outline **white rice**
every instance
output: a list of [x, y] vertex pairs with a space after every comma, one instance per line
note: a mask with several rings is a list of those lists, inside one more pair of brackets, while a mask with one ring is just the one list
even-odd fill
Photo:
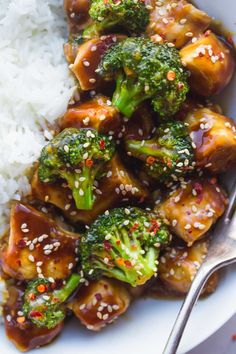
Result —
[[41, 149], [45, 142], [45, 135], [51, 137], [46, 128], [46, 121], [51, 123], [65, 111], [68, 101], [72, 94], [74, 82], [69, 75], [62, 48], [66, 35], [66, 22], [63, 16], [62, 0], [0, 0], [0, 149], [1, 153], [0, 162], [0, 235], [4, 230], [7, 224], [7, 217], [9, 212], [8, 203], [13, 198], [19, 199], [21, 195], [29, 192], [30, 187], [27, 179], [24, 175], [25, 171], [38, 157]]
[[[41, 149], [46, 141], [45, 136], [50, 138], [51, 134], [47, 129], [46, 122], [51, 123], [65, 111], [73, 90], [74, 83], [68, 72], [63, 53], [63, 43], [66, 37], [66, 23], [63, 17], [62, 0], [0, 0], [0, 150], [1, 154], [0, 159], [0, 236], [8, 225], [9, 203], [10, 199], [20, 199], [22, 195], [27, 194], [30, 190], [29, 182], [25, 174], [27, 170], [38, 157]], [[4, 281], [0, 279], [0, 306], [5, 294]]]

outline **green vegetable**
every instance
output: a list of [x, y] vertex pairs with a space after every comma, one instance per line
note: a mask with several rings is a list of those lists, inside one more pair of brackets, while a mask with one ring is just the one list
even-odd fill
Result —
[[39, 279], [29, 282], [24, 295], [24, 300], [23, 311], [25, 316], [33, 323], [38, 327], [42, 327], [53, 328], [63, 321], [66, 315], [66, 310], [63, 304], [74, 291], [78, 287], [81, 277], [80, 275], [76, 274], [72, 274], [65, 284], [61, 289], [57, 290], [53, 290], [52, 284], [49, 280], [45, 279]]
[[76, 205], [77, 209], [92, 209], [94, 201], [93, 188], [95, 178], [99, 178], [104, 171], [106, 162], [110, 160], [114, 153], [115, 149], [114, 142], [110, 140], [106, 135], [98, 133], [96, 130], [88, 129], [83, 129], [67, 128], [48, 143], [42, 150], [39, 162], [39, 177], [42, 182], [49, 183], [56, 182], [60, 177], [67, 181], [68, 185], [72, 192]]
[[179, 110], [186, 97], [189, 88], [187, 83], [188, 73], [182, 65], [178, 51], [174, 48], [170, 48], [167, 44], [161, 45], [154, 44], [151, 40], [144, 38], [128, 38], [123, 41], [111, 47], [104, 56], [101, 62], [99, 69], [100, 75], [106, 79], [110, 80], [116, 77], [116, 89], [113, 96], [112, 103], [127, 117], [131, 117], [134, 112], [143, 101], [150, 99], [154, 109], [162, 117], [166, 117], [171, 116]]
[[135, 286], [143, 284], [153, 276], [157, 271], [157, 261], [160, 249], [162, 245], [166, 245], [170, 239], [169, 231], [157, 214], [137, 208], [131, 207], [127, 208], [117, 208], [112, 210], [107, 214], [100, 215], [81, 239], [80, 249], [82, 268], [85, 274], [96, 278], [101, 275], [117, 279]]
[[157, 130], [153, 139], [140, 141], [138, 140], [126, 140], [126, 149], [133, 156], [145, 162], [145, 169], [148, 174], [159, 181], [164, 182], [170, 180], [171, 178], [175, 179], [184, 175], [193, 168], [192, 164], [194, 160], [194, 153], [189, 135], [185, 126], [181, 121], [171, 121], [160, 125]]
[[145, 2], [141, 0], [133, 1], [135, 0], [122, 0], [118, 1], [108, 0], [92, 0], [91, 3], [89, 13], [94, 23], [86, 29], [82, 35], [86, 38], [92, 38], [117, 25], [121, 26], [131, 33], [140, 33], [145, 32], [146, 27], [149, 21], [149, 12], [146, 7]]

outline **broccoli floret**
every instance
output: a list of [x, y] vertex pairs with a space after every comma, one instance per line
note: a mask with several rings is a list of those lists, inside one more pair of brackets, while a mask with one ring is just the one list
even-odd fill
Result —
[[144, 1], [140, 0], [135, 1], [133, 0], [123, 0], [119, 1], [107, 0], [92, 0], [90, 7], [89, 14], [92, 19], [95, 22], [84, 31], [83, 36], [87, 38], [91, 38], [100, 34], [105, 30], [109, 29], [117, 25], [123, 27], [130, 33], [140, 33], [144, 32], [149, 22], [149, 12], [146, 6]]
[[123, 41], [111, 47], [104, 56], [102, 60], [98, 71], [103, 78], [110, 80], [116, 77], [116, 89], [113, 96], [112, 102], [118, 109], [122, 113], [127, 117], [131, 117], [133, 113], [144, 100], [150, 99], [154, 109], [162, 117], [171, 116], [177, 112], [184, 101], [189, 88], [187, 81], [189, 74], [182, 65], [178, 51], [174, 48], [170, 48], [167, 44], [159, 45], [155, 44], [150, 40], [146, 38], [128, 38]]
[[95, 130], [89, 129], [83, 129], [67, 128], [48, 143], [42, 150], [39, 162], [39, 177], [42, 182], [49, 183], [55, 182], [58, 178], [62, 178], [66, 180], [72, 192], [76, 205], [77, 209], [92, 209], [94, 201], [93, 188], [95, 178], [99, 178], [104, 170], [105, 163], [110, 160], [114, 153], [115, 149], [114, 142], [105, 135], [99, 133]]
[[143, 284], [157, 273], [157, 261], [160, 249], [162, 245], [166, 245], [170, 239], [169, 231], [158, 215], [152, 212], [133, 207], [128, 208], [116, 208], [107, 213], [100, 215], [81, 239], [81, 243], [80, 247], [82, 268], [85, 274], [96, 278], [101, 275], [117, 279], [135, 286]]
[[75, 290], [78, 286], [81, 278], [81, 276], [77, 274], [72, 274], [63, 287], [54, 291], [53, 284], [49, 280], [45, 279], [39, 279], [31, 281], [28, 285], [24, 294], [24, 298], [23, 311], [24, 315], [33, 323], [38, 327], [42, 327], [53, 328], [63, 321], [66, 315], [66, 310], [63, 304], [68, 298]]
[[140, 141], [136, 140], [126, 140], [126, 149], [131, 155], [145, 162], [145, 169], [148, 174], [160, 182], [164, 182], [173, 179], [175, 180], [193, 169], [194, 156], [194, 152], [189, 135], [185, 126], [181, 121], [173, 121], [164, 123], [158, 127], [154, 137], [149, 140], [144, 140]]

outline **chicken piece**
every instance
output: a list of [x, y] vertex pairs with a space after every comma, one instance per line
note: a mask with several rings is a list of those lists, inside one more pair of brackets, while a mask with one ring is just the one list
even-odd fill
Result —
[[[194, 278], [207, 253], [208, 248], [208, 244], [204, 239], [195, 243], [192, 247], [182, 246], [173, 246], [166, 249], [160, 258], [159, 269], [159, 277], [162, 283], [168, 292], [168, 293], [180, 295], [181, 294], [187, 294]], [[218, 273], [214, 273], [210, 278], [203, 289], [202, 294], [208, 294], [214, 292], [217, 285], [218, 279]]]
[[10, 232], [9, 241], [7, 246], [3, 253], [2, 260], [2, 268], [5, 273], [15, 279], [26, 280], [34, 279], [43, 275], [48, 278], [51, 277], [55, 279], [66, 279], [71, 273], [76, 264], [76, 250], [78, 239], [78, 235], [62, 229], [58, 226], [54, 220], [50, 219], [44, 214], [28, 205], [18, 202], [14, 202], [11, 209], [10, 222]]
[[107, 50], [107, 49], [113, 45], [119, 40], [125, 39], [125, 36], [119, 35], [108, 35], [98, 38], [94, 38], [82, 44], [78, 48], [77, 55], [74, 64], [70, 64], [70, 69], [74, 74], [79, 82], [80, 88], [85, 91], [90, 90], [95, 88], [101, 84], [101, 78], [96, 71], [101, 60], [101, 58]]
[[33, 197], [41, 201], [46, 201], [56, 206], [62, 210], [65, 217], [74, 223], [81, 222], [85, 224], [90, 224], [98, 215], [111, 208], [117, 205], [127, 204], [135, 204], [143, 202], [144, 200], [148, 198], [148, 192], [140, 183], [125, 167], [117, 154], [116, 154], [108, 164], [108, 174], [99, 181], [96, 191], [96, 199], [92, 210], [77, 210], [74, 203], [71, 193], [71, 190], [62, 182], [51, 184], [43, 183], [39, 181], [37, 169], [31, 181], [32, 193]]
[[102, 133], [107, 133], [111, 131], [113, 132], [117, 132], [121, 124], [121, 118], [119, 113], [116, 108], [112, 106], [111, 102], [108, 97], [99, 95], [88, 101], [74, 105], [73, 107], [70, 107], [60, 121], [59, 124], [62, 130], [69, 127], [78, 128], [93, 128], [97, 130]]
[[158, 2], [151, 12], [150, 17], [150, 23], [147, 29], [147, 33], [154, 41], [159, 43], [164, 42], [174, 43], [177, 48], [181, 48], [190, 40], [206, 30], [212, 20], [206, 13], [198, 9], [184, 0], [163, 0], [165, 1]]
[[214, 34], [210, 31], [207, 31], [204, 35], [200, 36], [194, 43], [190, 43], [180, 50], [180, 54], [183, 64], [191, 71], [190, 82], [191, 88], [198, 94], [202, 96], [209, 96], [221, 92], [231, 79], [235, 68], [235, 62], [229, 48]]
[[89, 17], [90, 0], [64, 0], [64, 6], [65, 12], [68, 18], [69, 30], [71, 33], [75, 33], [85, 28], [92, 22], [90, 16]]
[[195, 148], [195, 158], [198, 166], [207, 168], [211, 173], [221, 173], [225, 171], [236, 163], [236, 126], [233, 120], [215, 112], [207, 108], [196, 108], [188, 113], [184, 121], [187, 123], [187, 128]]
[[79, 291], [77, 295], [68, 305], [68, 306], [74, 313], [84, 326], [85, 325], [88, 329], [95, 331], [101, 330], [105, 325], [114, 321], [119, 316], [125, 312], [129, 306], [131, 298], [129, 293], [123, 285], [112, 280], [103, 278], [97, 281], [90, 282], [89, 286], [85, 286]]
[[126, 139], [134, 139], [141, 140], [150, 138], [151, 135], [155, 128], [154, 120], [150, 111], [150, 107], [143, 105], [141, 105], [133, 115], [132, 117], [133, 118], [128, 121], [123, 130], [124, 130], [122, 135]]
[[216, 182], [216, 178], [209, 179], [202, 179], [190, 181], [178, 188], [173, 193], [172, 191], [158, 208], [161, 216], [168, 221], [173, 232], [178, 236], [188, 243], [189, 246], [204, 235], [223, 213], [227, 204], [227, 200], [223, 190]]
[[24, 316], [22, 312], [24, 291], [25, 289], [23, 285], [10, 285], [8, 288], [9, 295], [8, 300], [4, 306], [4, 318], [5, 328], [6, 334], [9, 340], [13, 342], [17, 349], [23, 352], [45, 345], [51, 342], [61, 331], [63, 326], [63, 322], [51, 329], [44, 327], [39, 328], [34, 325], [26, 318]]

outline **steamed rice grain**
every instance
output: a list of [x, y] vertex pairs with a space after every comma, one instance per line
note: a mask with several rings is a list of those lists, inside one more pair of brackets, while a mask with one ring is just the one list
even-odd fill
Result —
[[30, 190], [29, 182], [25, 175], [26, 171], [38, 157], [41, 149], [50, 133], [47, 128], [47, 122], [51, 123], [65, 111], [73, 90], [74, 83], [68, 72], [63, 53], [63, 45], [66, 35], [66, 23], [63, 17], [62, 0], [0, 0], [0, 127], [0, 149], [1, 153], [0, 164], [0, 234], [4, 231], [7, 225], [9, 212], [9, 200], [14, 199], [20, 199], [22, 195], [27, 194]]

